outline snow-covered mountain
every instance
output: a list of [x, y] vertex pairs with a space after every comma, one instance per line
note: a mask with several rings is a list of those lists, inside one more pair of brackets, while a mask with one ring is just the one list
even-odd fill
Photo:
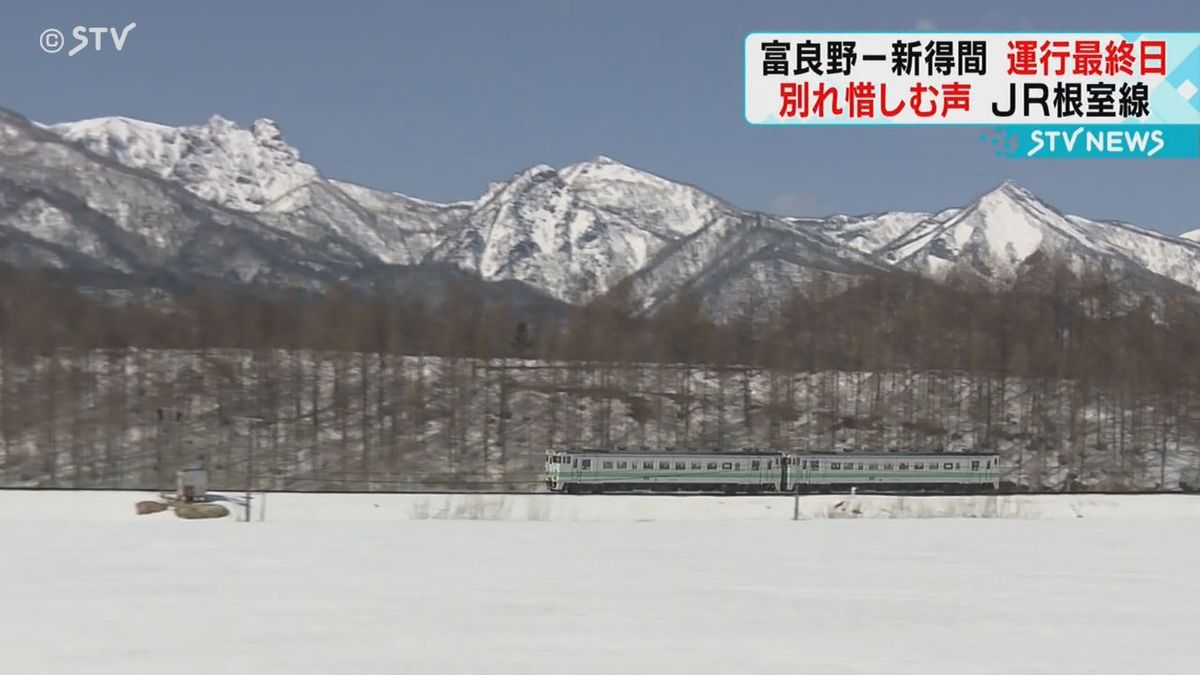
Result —
[[701, 298], [707, 307], [719, 314], [731, 311], [747, 300], [768, 302], [781, 299], [796, 289], [808, 288], [821, 277], [841, 288], [862, 277], [886, 271], [886, 267], [856, 249], [842, 246], [824, 236], [820, 229], [797, 227], [787, 220], [759, 213], [730, 213], [693, 234], [666, 247], [645, 266], [629, 278], [632, 295], [647, 309], [670, 301], [686, 291]]
[[280, 130], [271, 119], [258, 119], [246, 130], [215, 114], [204, 124], [177, 128], [123, 117], [100, 118], [54, 125], [47, 128], [68, 140], [80, 143], [95, 153], [110, 157], [127, 166], [146, 170], [179, 184], [200, 198], [239, 210], [254, 212], [272, 208], [289, 193], [317, 179], [319, 174], [315, 167], [300, 161], [299, 152], [284, 142]]
[[1189, 240], [1194, 241], [1200, 242], [1200, 229], [1197, 229], [1183, 234], [1182, 233], [1181, 238]]
[[661, 248], [719, 220], [739, 217], [740, 211], [705, 192], [601, 157], [558, 170], [538, 165], [492, 185], [477, 201], [441, 204], [325, 178], [282, 139], [278, 128], [271, 120], [258, 120], [245, 130], [216, 115], [203, 125], [176, 128], [124, 118], [107, 118], [53, 125], [47, 129], [100, 155], [175, 183], [202, 199], [249, 214], [276, 229], [318, 244], [389, 264], [445, 263], [477, 274], [486, 281], [521, 281], [559, 300], [573, 302], [602, 293], [646, 265]]
[[135, 169], [110, 161], [16, 115], [0, 110], [0, 260], [12, 266], [67, 269], [81, 276], [130, 277], [161, 285], [194, 275], [237, 283], [257, 282], [312, 287], [332, 276], [345, 274], [363, 263], [339, 247], [312, 247], [291, 234], [268, 227], [245, 213], [225, 208], [147, 170]]
[[0, 259], [12, 265], [59, 267], [113, 275], [204, 276], [232, 281], [314, 286], [333, 280], [412, 278], [414, 271], [454, 269], [485, 282], [520, 283], [550, 298], [574, 304], [622, 285], [642, 308], [652, 309], [686, 291], [701, 295], [717, 311], [747, 298], [780, 295], [820, 278], [845, 284], [892, 268], [941, 280], [953, 271], [1004, 284], [1037, 254], [1060, 256], [1078, 266], [1102, 264], [1141, 282], [1200, 291], [1200, 231], [1174, 238], [1125, 224], [1065, 215], [1009, 182], [965, 205], [934, 212], [898, 212], [819, 218], [776, 216], [738, 208], [704, 191], [603, 157], [557, 169], [539, 164], [493, 184], [476, 200], [442, 204], [326, 178], [285, 141], [277, 124], [263, 118], [244, 128], [217, 115], [196, 126], [172, 127], [120, 117], [41, 126], [0, 110]]
[[935, 214], [920, 212], [888, 212], [863, 216], [837, 215], [825, 218], [800, 218], [790, 217], [784, 219], [798, 227], [815, 229], [845, 245], [867, 254], [875, 254], [892, 242], [912, 232], [914, 228], [923, 223], [941, 223], [957, 213], [958, 208], [950, 208]]
[[120, 117], [103, 118], [53, 125], [46, 128], [64, 138], [130, 168], [141, 169], [180, 186], [200, 198], [229, 209], [254, 214], [259, 221], [313, 242], [350, 249], [386, 264], [413, 264], [421, 262], [433, 247], [461, 222], [466, 205], [442, 205], [323, 178], [315, 167], [302, 161], [299, 151], [285, 142], [277, 125], [270, 119], [255, 120], [247, 130], [217, 115], [197, 126], [172, 127]]
[[1096, 221], [1062, 213], [1038, 199], [1035, 195], [1011, 182], [1006, 182], [944, 220], [934, 218], [924, 221], [879, 250], [879, 256], [901, 268], [936, 279], [943, 279], [953, 270], [1001, 283], [1014, 277], [1025, 263], [1038, 253], [1063, 259], [1077, 268], [1106, 265], [1114, 271], [1128, 275], [1154, 277], [1200, 291], [1200, 248], [1192, 242], [1112, 221]]
[[541, 164], [519, 173], [507, 182], [495, 183], [470, 209], [464, 226], [435, 249], [430, 258], [476, 271], [486, 280], [510, 279], [524, 281], [559, 299], [572, 302], [602, 293], [641, 268], [662, 248], [738, 211], [700, 190], [634, 169], [605, 156], [558, 170]]

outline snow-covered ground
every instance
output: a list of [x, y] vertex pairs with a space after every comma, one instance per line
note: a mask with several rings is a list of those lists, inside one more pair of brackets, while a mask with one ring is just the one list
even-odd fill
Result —
[[[264, 523], [180, 521], [169, 514], [133, 516], [136, 493], [0, 491], [0, 646], [5, 672], [24, 673], [439, 673], [733, 673], [745, 671], [823, 673], [1188, 673], [1200, 659], [1200, 542], [1194, 535], [1199, 500], [1188, 497], [1025, 497], [1025, 518], [790, 519], [789, 499], [595, 498], [520, 497], [512, 503], [552, 502], [538, 523], [423, 519], [411, 510], [416, 496], [269, 495]], [[946, 515], [977, 498], [937, 499]], [[831, 497], [800, 500], [815, 515]], [[872, 515], [883, 498], [857, 498]], [[567, 513], [609, 520], [566, 523]], [[761, 508], [767, 501], [782, 505], [783, 515]], [[425, 497], [431, 509], [449, 498]], [[739, 521], [714, 519], [738, 511]]]
[[[611, 495], [573, 496], [557, 494], [380, 494], [253, 493], [250, 519], [257, 523], [352, 523], [430, 520], [535, 521], [722, 521], [856, 519], [1004, 519], [1049, 520], [1073, 519], [1200, 520], [1200, 495], [1170, 494], [1114, 495], [1079, 494], [1019, 495], [903, 496], [838, 494], [794, 496]], [[88, 522], [152, 521], [175, 522], [170, 512], [136, 517], [133, 506], [138, 500], [157, 499], [156, 493], [132, 491], [0, 490], [0, 524], [34, 522], [49, 524]], [[210, 493], [210, 499], [228, 506], [232, 516], [220, 522], [245, 521], [243, 493]]]

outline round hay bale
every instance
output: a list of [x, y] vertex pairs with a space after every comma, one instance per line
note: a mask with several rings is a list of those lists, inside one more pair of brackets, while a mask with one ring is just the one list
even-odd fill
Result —
[[219, 504], [201, 503], [178, 503], [175, 508], [175, 512], [178, 517], [186, 519], [199, 519], [218, 518], [228, 516], [229, 512], [227, 508]]
[[146, 515], [166, 511], [169, 507], [168, 503], [157, 501], [140, 501], [135, 504], [136, 511], [138, 515]]

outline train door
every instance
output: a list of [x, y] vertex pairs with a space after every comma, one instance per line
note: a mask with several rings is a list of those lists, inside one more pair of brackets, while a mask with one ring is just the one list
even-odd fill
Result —
[[811, 482], [811, 475], [810, 460], [805, 457], [793, 457], [792, 464], [789, 468], [789, 479], [792, 483], [792, 490], [796, 492], [801, 492], [807, 489]]
[[769, 491], [777, 488], [778, 457], [759, 457], [750, 460], [750, 475], [749, 488], [754, 492], [765, 490]]
[[568, 477], [568, 481], [572, 486], [577, 486], [581, 480], [580, 466], [581, 460], [579, 457], [573, 456], [568, 459], [569, 463], [563, 464], [563, 472]]

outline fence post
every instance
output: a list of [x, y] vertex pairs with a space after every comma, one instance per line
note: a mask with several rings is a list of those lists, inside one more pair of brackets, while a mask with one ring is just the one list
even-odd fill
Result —
[[797, 491], [794, 495], [794, 501], [793, 520], [798, 522], [800, 513], [800, 495]]

